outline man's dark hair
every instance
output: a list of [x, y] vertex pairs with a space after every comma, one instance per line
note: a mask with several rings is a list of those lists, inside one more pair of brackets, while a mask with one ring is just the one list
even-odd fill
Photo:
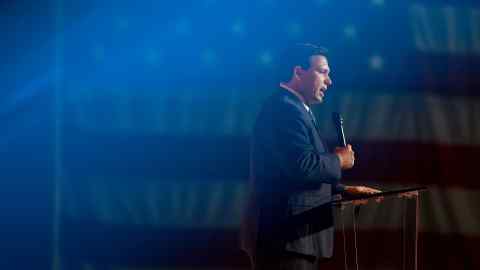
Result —
[[309, 68], [310, 62], [310, 57], [314, 55], [320, 55], [327, 56], [328, 51], [326, 48], [309, 43], [297, 43], [297, 44], [290, 46], [284, 50], [284, 52], [280, 54], [280, 57], [276, 67], [276, 78], [280, 81], [287, 81], [291, 79], [293, 68], [296, 66], [300, 66], [305, 69]]

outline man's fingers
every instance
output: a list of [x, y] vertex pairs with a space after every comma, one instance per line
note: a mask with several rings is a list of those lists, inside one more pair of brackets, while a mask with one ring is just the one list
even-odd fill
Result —
[[363, 187], [364, 189], [364, 193], [371, 194], [376, 194], [382, 192], [381, 190], [376, 189], [367, 187]]
[[370, 194], [379, 193], [375, 191], [379, 191], [378, 190], [371, 188], [363, 186], [359, 186], [358, 188], [359, 192], [367, 194]]

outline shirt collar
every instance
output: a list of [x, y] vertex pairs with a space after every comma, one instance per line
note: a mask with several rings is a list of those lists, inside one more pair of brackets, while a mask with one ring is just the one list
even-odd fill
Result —
[[308, 112], [310, 112], [310, 109], [308, 105], [304, 102], [302, 101], [304, 100], [302, 96], [294, 90], [287, 86], [285, 83], [281, 82], [280, 85], [280, 87], [290, 92], [299, 98], [302, 103], [307, 111]]

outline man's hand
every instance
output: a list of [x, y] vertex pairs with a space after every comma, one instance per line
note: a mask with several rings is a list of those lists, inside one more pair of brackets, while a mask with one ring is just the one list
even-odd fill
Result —
[[[348, 195], [354, 196], [365, 195], [370, 195], [379, 193], [382, 191], [373, 188], [362, 186], [345, 186], [345, 190], [344, 192]], [[353, 204], [365, 204], [369, 201], [366, 199], [364, 200], [355, 200], [357, 201]], [[383, 201], [384, 198], [385, 197], [381, 196], [377, 198], [374, 200], [378, 203]]]
[[346, 194], [355, 196], [362, 195], [369, 195], [379, 193], [382, 191], [373, 188], [362, 186], [345, 186], [345, 193], [348, 193]]
[[348, 144], [347, 147], [339, 147], [335, 148], [335, 153], [338, 157], [340, 161], [341, 168], [344, 170], [352, 168], [354, 164], [354, 152], [350, 144]]

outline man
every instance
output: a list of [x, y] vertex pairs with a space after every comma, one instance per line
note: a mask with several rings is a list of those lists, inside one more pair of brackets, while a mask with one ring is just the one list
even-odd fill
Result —
[[318, 269], [318, 263], [332, 256], [333, 250], [333, 210], [331, 204], [333, 194], [338, 193], [354, 195], [378, 193], [379, 190], [361, 186], [345, 186], [339, 183], [341, 171], [353, 168], [355, 157], [351, 145], [329, 152], [320, 133], [310, 106], [323, 102], [327, 90], [332, 83], [328, 61], [325, 53], [316, 47], [308, 46], [311, 51], [306, 59], [308, 63], [304, 66], [291, 66], [291, 80], [285, 83], [280, 83], [279, 88], [265, 103], [258, 116], [253, 132], [251, 158], [251, 173], [252, 195], [242, 231], [242, 247], [249, 252], [255, 270], [272, 269]]

